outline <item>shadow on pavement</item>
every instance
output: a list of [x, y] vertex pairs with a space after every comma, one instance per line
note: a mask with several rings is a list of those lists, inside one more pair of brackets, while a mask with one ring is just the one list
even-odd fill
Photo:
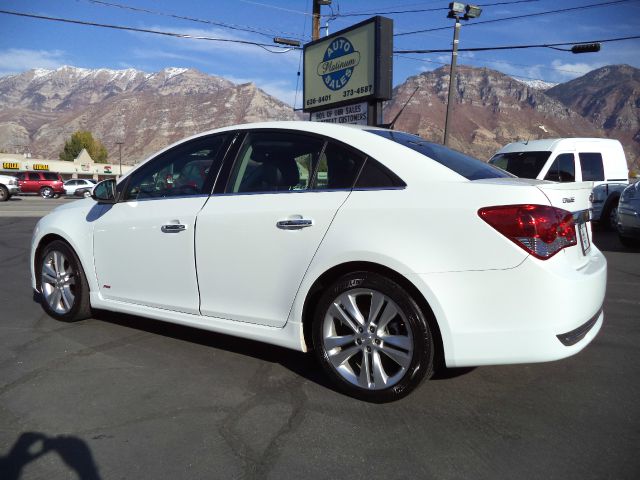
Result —
[[265, 343], [181, 325], [120, 313], [96, 310], [93, 314], [93, 318], [122, 326], [139, 330], [154, 334], [231, 352], [273, 363], [279, 364], [298, 375], [322, 386], [337, 391], [326, 379], [312, 353], [305, 353]]
[[630, 252], [640, 252], [640, 248], [625, 247], [620, 241], [617, 232], [613, 231], [608, 231], [594, 226], [593, 231], [593, 242], [601, 251], [612, 252], [621, 252], [625, 253]]
[[21, 434], [6, 456], [0, 456], [0, 472], [4, 480], [16, 480], [20, 478], [23, 469], [26, 465], [51, 452], [57, 453], [64, 463], [82, 480], [97, 480], [101, 478], [88, 445], [80, 438], [68, 435], [61, 435], [50, 437], [42, 433], [32, 432], [26, 432]]

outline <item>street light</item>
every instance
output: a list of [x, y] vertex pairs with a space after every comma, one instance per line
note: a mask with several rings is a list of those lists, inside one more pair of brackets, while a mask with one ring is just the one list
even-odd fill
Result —
[[273, 40], [274, 43], [279, 44], [295, 47], [300, 47], [301, 43], [300, 41], [292, 39], [281, 37], [274, 37]]
[[453, 42], [452, 57], [450, 71], [450, 76], [444, 133], [444, 145], [448, 145], [448, 130], [449, 118], [454, 96], [455, 72], [457, 61], [459, 37], [459, 33], [461, 25], [460, 20], [468, 20], [472, 18], [476, 18], [481, 15], [482, 9], [475, 5], [471, 5], [460, 2], [451, 2], [449, 5], [449, 12], [447, 17], [455, 19], [454, 35]]

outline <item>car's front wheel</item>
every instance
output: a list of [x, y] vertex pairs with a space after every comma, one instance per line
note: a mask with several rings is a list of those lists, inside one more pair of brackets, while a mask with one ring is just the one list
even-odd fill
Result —
[[323, 368], [339, 389], [351, 396], [369, 401], [380, 402], [392, 401], [403, 397], [415, 388], [425, 377], [429, 377], [433, 370], [434, 344], [428, 322], [415, 300], [397, 283], [381, 275], [371, 272], [356, 272], [342, 277], [327, 289], [319, 301], [313, 325], [313, 342], [316, 355]]
[[10, 196], [8, 189], [3, 185], [0, 185], [0, 202], [9, 200]]
[[50, 187], [44, 187], [40, 189], [40, 196], [43, 198], [53, 198], [54, 194], [54, 190]]
[[88, 283], [78, 257], [68, 244], [60, 240], [55, 240], [44, 247], [38, 261], [39, 284], [41, 295], [41, 302], [44, 309], [50, 316], [63, 321], [74, 321], [91, 317]]

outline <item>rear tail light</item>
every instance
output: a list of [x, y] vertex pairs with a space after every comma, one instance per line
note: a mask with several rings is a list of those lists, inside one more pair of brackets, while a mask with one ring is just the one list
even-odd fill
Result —
[[529, 253], [542, 260], [548, 259], [564, 248], [577, 244], [576, 228], [573, 216], [570, 212], [552, 206], [534, 205], [511, 205], [481, 208], [478, 212], [479, 216], [491, 226]]

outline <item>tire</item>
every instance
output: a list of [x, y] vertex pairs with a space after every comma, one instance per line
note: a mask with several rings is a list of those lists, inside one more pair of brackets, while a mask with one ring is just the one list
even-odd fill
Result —
[[88, 283], [80, 262], [72, 248], [62, 240], [55, 240], [44, 247], [37, 261], [37, 280], [39, 289], [41, 293], [41, 303], [44, 310], [52, 317], [59, 320], [70, 322], [89, 318], [91, 314]]
[[362, 400], [379, 403], [397, 400], [405, 396], [418, 386], [422, 380], [432, 375], [434, 360], [434, 342], [427, 320], [416, 302], [404, 289], [392, 280], [373, 272], [355, 272], [343, 276], [328, 288], [321, 297], [315, 312], [312, 334], [315, 354], [324, 371], [338, 389], [348, 395]]
[[611, 201], [604, 209], [601, 216], [601, 222], [600, 222], [605, 230], [616, 230], [617, 226], [617, 210], [619, 201], [619, 197]]
[[87, 190], [82, 193], [82, 195], [84, 198], [88, 198], [92, 196], [91, 191]]
[[54, 192], [52, 188], [50, 187], [44, 187], [42, 188], [41, 188], [39, 193], [42, 198], [53, 198], [54, 194]]
[[4, 201], [8, 201], [11, 195], [10, 195], [8, 190], [4, 185], [0, 185], [0, 202]]

